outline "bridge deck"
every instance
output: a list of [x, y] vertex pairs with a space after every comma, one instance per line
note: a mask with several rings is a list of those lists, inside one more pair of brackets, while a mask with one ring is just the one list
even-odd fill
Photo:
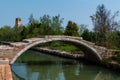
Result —
[[0, 49], [0, 60], [3, 60], [7, 58], [8, 58], [10, 62], [11, 60], [14, 56], [15, 55], [17, 55], [15, 54], [21, 50], [20, 48], [15, 48], [10, 46], [6, 46], [5, 48]]

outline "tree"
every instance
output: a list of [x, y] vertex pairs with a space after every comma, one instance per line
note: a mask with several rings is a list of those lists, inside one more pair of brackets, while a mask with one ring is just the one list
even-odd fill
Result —
[[28, 27], [27, 29], [24, 25], [23, 28], [21, 32], [20, 33], [22, 39], [28, 38]]
[[29, 22], [28, 23], [29, 25], [33, 25], [35, 20], [33, 16], [33, 14], [31, 14], [29, 18]]
[[87, 31], [87, 25], [81, 24], [79, 27], [79, 35], [82, 35], [83, 34], [86, 29]]
[[41, 28], [43, 29], [41, 29], [42, 35], [48, 35], [49, 33], [49, 36], [52, 32], [51, 27], [51, 21], [52, 23], [51, 18], [49, 15], [45, 15], [42, 17], [40, 17]]
[[62, 24], [63, 20], [64, 19], [60, 19], [60, 15], [51, 17], [52, 16], [46, 15], [42, 16], [44, 17], [40, 17], [41, 29], [42, 34], [45, 35], [61, 35], [62, 33], [63, 28], [61, 24]]
[[64, 34], [70, 36], [79, 36], [78, 29], [79, 31], [78, 25], [74, 22], [70, 21], [69, 20], [65, 30]]
[[95, 37], [95, 41], [101, 46], [105, 46], [109, 48], [118, 48], [119, 46], [118, 47], [119, 41], [118, 37], [119, 38], [120, 37], [118, 32], [120, 31], [118, 30], [120, 27], [120, 22], [116, 20], [116, 18], [119, 14], [118, 10], [117, 12], [115, 12], [112, 16], [110, 10], [107, 10], [103, 4], [102, 5], [98, 5], [96, 13], [94, 15], [90, 16], [94, 26]]
[[96, 13], [94, 15], [90, 16], [94, 26], [94, 30], [96, 37], [95, 39], [97, 43], [98, 42], [100, 45], [107, 46], [107, 44], [113, 43], [108, 41], [112, 41], [112, 37], [111, 37], [114, 32], [115, 30], [116, 32], [116, 30], [119, 26], [119, 22], [114, 19], [118, 16], [119, 12], [117, 12], [119, 11], [115, 12], [112, 16], [110, 10], [107, 10], [103, 4], [102, 5], [98, 5]]
[[85, 29], [81, 36], [82, 37], [84, 38], [82, 39], [89, 41], [94, 42], [95, 38], [95, 36], [94, 32], [90, 31], [87, 29]]
[[117, 31], [113, 31], [110, 35], [108, 32], [107, 37], [106, 46], [111, 49], [120, 49], [120, 44], [119, 46], [120, 42], [120, 31], [119, 30], [115, 30]]
[[[40, 31], [41, 23], [33, 17], [33, 14], [31, 14], [29, 18], [28, 26], [26, 27], [27, 31], [28, 32], [24, 31], [25, 29], [25, 28], [24, 26], [23, 32], [27, 33], [29, 34], [26, 36], [28, 38], [35, 37], [39, 35], [40, 35]], [[23, 34], [24, 34], [25, 33], [23, 33]], [[24, 37], [25, 37], [25, 36], [24, 35]]]
[[21, 41], [22, 40], [22, 36], [20, 35], [22, 30], [23, 30], [23, 26], [19, 26], [21, 27], [13, 27], [11, 32], [12, 34], [12, 41]]
[[63, 23], [63, 18], [60, 18], [60, 15], [56, 15], [58, 16], [53, 16], [52, 18], [52, 22], [51, 27], [53, 31], [53, 34], [56, 35], [62, 35], [63, 33], [63, 28], [61, 24]]
[[11, 33], [12, 35], [11, 31], [11, 27], [6, 25], [7, 26], [5, 26], [0, 29], [0, 40], [3, 41], [1, 40], [8, 41], [11, 39]]
[[5, 26], [1, 28], [0, 29], [0, 40], [3, 41], [20, 41], [21, 40], [21, 36], [20, 35], [21, 29], [22, 27], [18, 29], [18, 27], [15, 27], [11, 28], [11, 26]]

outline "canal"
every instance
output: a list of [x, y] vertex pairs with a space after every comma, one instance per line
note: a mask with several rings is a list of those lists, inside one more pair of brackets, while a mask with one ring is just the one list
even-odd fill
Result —
[[48, 55], [41, 53], [28, 50], [18, 58], [16, 62], [11, 66], [14, 79], [15, 80], [120, 80], [120, 74], [109, 70], [101, 67], [95, 66], [85, 62], [79, 62], [75, 60], [61, 58], [54, 56]]

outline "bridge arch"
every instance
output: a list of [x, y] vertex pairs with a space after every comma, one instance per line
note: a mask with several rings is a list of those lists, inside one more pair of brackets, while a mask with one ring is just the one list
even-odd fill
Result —
[[82, 50], [85, 54], [86, 59], [87, 59], [94, 62], [99, 62], [103, 59], [102, 58], [98, 52], [96, 51], [97, 50], [87, 44], [84, 42], [80, 40], [83, 40], [79, 38], [79, 39], [75, 37], [65, 37], [61, 36], [63, 37], [59, 36], [61, 37], [56, 36], [54, 37], [46, 36], [46, 37], [41, 39], [41, 40], [36, 41], [30, 44], [17, 53], [10, 63], [11, 64], [13, 64], [19, 56], [32, 47], [37, 45], [41, 43], [44, 43], [54, 41], [60, 41], [69, 42], [77, 46], [81, 49], [82, 49]]

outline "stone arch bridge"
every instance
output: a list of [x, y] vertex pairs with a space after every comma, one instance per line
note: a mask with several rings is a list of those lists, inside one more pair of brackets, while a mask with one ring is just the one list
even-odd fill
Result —
[[45, 43], [47, 42], [61, 40], [59, 41], [64, 41], [72, 43], [76, 45], [80, 48], [82, 49], [85, 54], [85, 57], [89, 60], [96, 62], [102, 61], [103, 59], [108, 57], [112, 55], [112, 52], [107, 49], [104, 47], [98, 46], [93, 43], [89, 42], [84, 40], [80, 37], [64, 36], [60, 36], [59, 35], [55, 36], [44, 36], [35, 38], [25, 39], [21, 42], [12, 42], [14, 43], [6, 42], [2, 42], [5, 44], [1, 45], [0, 46], [0, 59], [7, 59], [5, 58], [9, 59], [11, 65], [12, 64], [13, 64], [18, 57], [24, 52], [31, 48], [32, 47], [37, 45], [41, 43]]

